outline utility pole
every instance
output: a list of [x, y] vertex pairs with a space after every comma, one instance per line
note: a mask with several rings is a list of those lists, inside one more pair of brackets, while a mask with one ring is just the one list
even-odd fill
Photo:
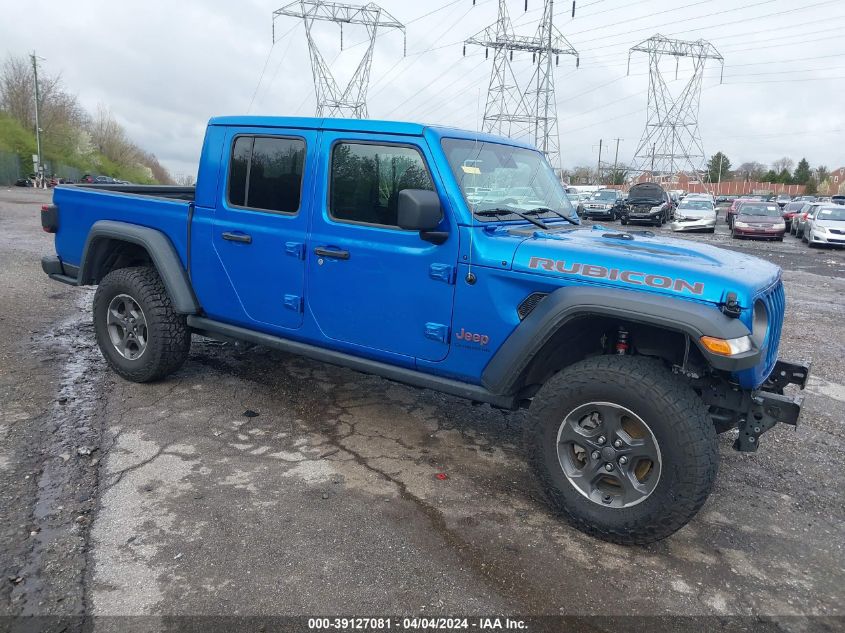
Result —
[[39, 112], [39, 104], [40, 100], [37, 62], [38, 58], [33, 50], [31, 57], [34, 75], [35, 112], [35, 124], [37, 151], [36, 183], [40, 185], [43, 180], [43, 166], [42, 159]]
[[721, 181], [722, 165], [724, 155], [720, 152], [719, 155], [719, 163], [718, 176], [717, 191], [717, 195], [719, 192], [720, 185]]
[[616, 137], [616, 146], [614, 162], [613, 175], [614, 180], [617, 174], [618, 164], [618, 160], [619, 144], [622, 139]]
[[603, 143], [603, 139], [600, 139], [599, 146], [598, 158], [597, 169], [597, 184], [601, 185], [601, 159]]

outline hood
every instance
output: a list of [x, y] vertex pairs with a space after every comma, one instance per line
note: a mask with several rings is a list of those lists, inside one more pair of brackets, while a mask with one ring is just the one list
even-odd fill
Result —
[[639, 200], [657, 201], [659, 203], [663, 202], [665, 198], [665, 192], [662, 187], [654, 183], [641, 183], [631, 187], [629, 191], [629, 202]]
[[701, 243], [665, 237], [649, 237], [641, 233], [624, 234], [602, 227], [553, 232], [536, 231], [519, 245], [514, 256], [512, 270], [560, 278], [564, 280], [618, 287], [716, 303], [723, 302], [728, 292], [735, 292], [742, 307], [748, 307], [759, 292], [775, 283], [780, 276], [780, 268], [761, 259]]
[[839, 220], [825, 219], [821, 217], [817, 217], [814, 222], [817, 225], [832, 229], [839, 229], [845, 232], [845, 221]]
[[688, 208], [678, 208], [676, 211], [676, 217], [681, 217], [691, 219], [712, 218], [716, 216], [715, 210], [698, 209]]
[[748, 215], [739, 213], [736, 217], [736, 220], [749, 224], [760, 225], [771, 225], [780, 223], [784, 220], [781, 215], [774, 216]]

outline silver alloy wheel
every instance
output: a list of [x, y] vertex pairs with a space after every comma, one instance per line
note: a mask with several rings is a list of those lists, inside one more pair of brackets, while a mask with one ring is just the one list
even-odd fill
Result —
[[578, 492], [598, 505], [616, 508], [625, 508], [639, 504], [650, 496], [659, 483], [662, 467], [660, 448], [652, 431], [640, 417], [621, 405], [605, 402], [590, 402], [574, 409], [562, 420], [557, 437], [557, 450], [559, 462], [566, 477]]
[[128, 295], [121, 294], [114, 297], [109, 304], [107, 311], [106, 325], [111, 342], [118, 353], [127, 360], [136, 360], [144, 354], [147, 346], [148, 334], [146, 318], [138, 302]]

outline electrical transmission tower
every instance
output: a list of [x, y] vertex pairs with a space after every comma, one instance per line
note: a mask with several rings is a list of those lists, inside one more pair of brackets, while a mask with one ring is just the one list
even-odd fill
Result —
[[[273, 12], [273, 40], [275, 44], [275, 23], [277, 18], [284, 16], [300, 18], [304, 21], [314, 80], [317, 103], [316, 114], [320, 117], [335, 117], [368, 118], [366, 99], [374, 49], [378, 28], [401, 30], [405, 39], [405, 26], [384, 9], [373, 3], [360, 6], [315, 0], [297, 0]], [[320, 52], [312, 33], [313, 24], [317, 21], [328, 21], [340, 24], [340, 47], [343, 51], [343, 24], [360, 24], [366, 28], [369, 39], [368, 46], [355, 72], [344, 90], [340, 89], [328, 65]], [[402, 47], [406, 53], [406, 39]]]
[[[628, 72], [631, 56], [639, 51], [649, 55], [649, 83], [646, 127], [634, 156], [634, 170], [643, 173], [648, 173], [653, 181], [670, 180], [679, 174], [684, 174], [691, 180], [703, 181], [701, 175], [704, 169], [705, 154], [698, 125], [702, 81], [707, 60], [717, 60], [724, 67], [723, 57], [712, 44], [703, 40], [691, 41], [674, 40], [658, 34], [629, 49]], [[693, 71], [692, 76], [677, 95], [673, 94], [661, 69], [661, 63], [667, 57], [675, 57], [675, 80], [678, 76], [680, 58], [691, 58]]]
[[[560, 149], [554, 79], [554, 67], [558, 65], [560, 55], [574, 55], [578, 66], [578, 53], [553, 24], [554, 0], [544, 0], [544, 13], [534, 36], [516, 35], [507, 7], [507, 0], [499, 0], [497, 22], [467, 40], [463, 49], [466, 55], [466, 44], [484, 46], [489, 57], [489, 49], [494, 49], [494, 58], [483, 121], [483, 131], [515, 138], [526, 138], [544, 152], [553, 167], [560, 167]], [[529, 81], [522, 86], [511, 63], [515, 52], [531, 53], [535, 66]]]

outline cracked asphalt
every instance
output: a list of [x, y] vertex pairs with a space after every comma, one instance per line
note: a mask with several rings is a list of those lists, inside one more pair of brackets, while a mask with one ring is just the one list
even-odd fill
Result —
[[[718, 234], [688, 236], [760, 255], [783, 266], [788, 300], [781, 356], [815, 363], [798, 431], [783, 427], [767, 433], [758, 454], [740, 454], [731, 450], [732, 436], [721, 436], [722, 464], [713, 495], [693, 522], [670, 539], [647, 547], [622, 547], [594, 540], [560, 522], [547, 508], [524, 461], [519, 441], [525, 412], [505, 412], [259, 347], [226, 344], [195, 337], [189, 362], [173, 377], [150, 386], [125, 382], [107, 370], [96, 346], [90, 321], [91, 291], [53, 283], [40, 271], [40, 255], [53, 252], [52, 239], [40, 231], [38, 209], [49, 195], [19, 188], [0, 195], [0, 615], [263, 615], [341, 614], [702, 615], [773, 618], [775, 630], [835, 630], [845, 613], [845, 469], [841, 468], [845, 445], [845, 335], [845, 251], [811, 250], [788, 237], [785, 243], [732, 242], [721, 224]], [[163, 620], [148, 625], [168, 629]]]

